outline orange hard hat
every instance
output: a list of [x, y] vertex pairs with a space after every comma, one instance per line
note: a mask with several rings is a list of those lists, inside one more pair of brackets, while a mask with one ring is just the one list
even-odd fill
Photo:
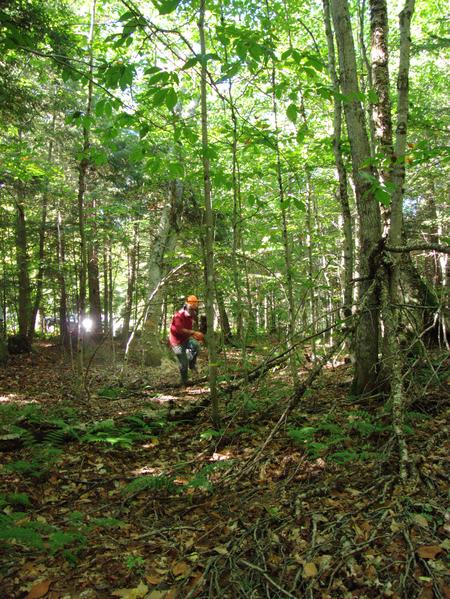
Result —
[[190, 304], [197, 304], [199, 303], [199, 299], [194, 295], [190, 295], [186, 298], [186, 302]]

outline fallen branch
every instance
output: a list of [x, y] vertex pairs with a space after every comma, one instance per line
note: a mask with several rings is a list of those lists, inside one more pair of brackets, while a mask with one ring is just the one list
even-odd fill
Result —
[[275, 588], [284, 595], [292, 599], [296, 599], [296, 597], [286, 590], [280, 586], [271, 578], [269, 576], [263, 569], [258, 566], [247, 561], [241, 558], [238, 563], [240, 563], [248, 567], [257, 571]]

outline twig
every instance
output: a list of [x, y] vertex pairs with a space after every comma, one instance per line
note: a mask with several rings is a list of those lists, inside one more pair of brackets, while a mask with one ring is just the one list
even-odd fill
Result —
[[263, 569], [256, 565], [251, 563], [246, 560], [241, 558], [238, 562], [247, 566], [257, 571], [264, 576], [269, 583], [283, 594], [288, 597], [292, 599], [298, 599], [288, 591], [284, 589], [280, 586], [270, 577], [268, 575]]

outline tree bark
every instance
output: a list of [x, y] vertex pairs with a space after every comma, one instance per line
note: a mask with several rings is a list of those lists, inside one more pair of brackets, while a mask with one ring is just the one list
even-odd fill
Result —
[[[398, 94], [395, 151], [392, 173], [394, 188], [392, 196], [390, 225], [388, 243], [393, 246], [399, 245], [402, 239], [403, 217], [403, 189], [405, 178], [405, 158], [408, 112], [410, 48], [411, 44], [410, 29], [415, 0], [406, 0], [404, 8], [400, 15], [400, 59], [397, 83]], [[408, 453], [404, 430], [404, 399], [402, 373], [402, 356], [398, 342], [398, 309], [400, 285], [400, 265], [399, 256], [390, 253], [390, 262], [387, 266], [387, 293], [385, 325], [385, 360], [387, 367], [391, 369], [390, 383], [391, 399], [393, 414], [393, 423], [399, 447], [400, 459], [400, 474], [402, 479], [405, 483], [408, 475]]]
[[28, 337], [31, 314], [31, 293], [29, 273], [29, 265], [26, 223], [22, 184], [19, 181], [19, 187], [17, 192], [16, 207], [15, 232], [16, 250], [16, 261], [18, 273], [18, 316], [19, 334]]
[[359, 301], [366, 299], [366, 309], [359, 321], [356, 333], [355, 347], [356, 369], [353, 388], [357, 394], [370, 391], [376, 386], [376, 380], [378, 357], [379, 316], [379, 300], [377, 288], [370, 292], [370, 297], [364, 298], [370, 289], [374, 275], [370, 260], [372, 254], [381, 238], [381, 227], [379, 206], [374, 194], [373, 186], [374, 172], [370, 164], [370, 150], [363, 110], [359, 98], [359, 89], [357, 78], [356, 59], [347, 0], [331, 0], [331, 9], [338, 48], [342, 92], [346, 97], [344, 108], [351, 151], [353, 175], [358, 212], [360, 245], [359, 252], [359, 272], [362, 279], [359, 289]]
[[[80, 243], [80, 265], [79, 304], [78, 308], [79, 316], [79, 335], [82, 335], [82, 331], [81, 322], [85, 316], [86, 310], [87, 272], [87, 266], [88, 262], [85, 215], [85, 197], [87, 186], [87, 176], [89, 164], [88, 154], [90, 147], [90, 130], [89, 123], [83, 123], [83, 137], [82, 158], [79, 165], [78, 192], [78, 212]], [[96, 0], [92, 0], [90, 14], [90, 25], [88, 38], [89, 50], [89, 70], [88, 91], [85, 115], [88, 119], [92, 113], [93, 83], [93, 44], [96, 14]]]
[[92, 333], [101, 333], [102, 329], [101, 314], [100, 282], [99, 271], [98, 245], [97, 238], [96, 211], [96, 201], [92, 198], [89, 204], [89, 233], [87, 241], [87, 245], [88, 259], [87, 263], [88, 283], [89, 309], [89, 315], [93, 323]]
[[[163, 275], [163, 267], [164, 255], [174, 249], [176, 243], [178, 231], [178, 220], [181, 213], [183, 190], [183, 184], [178, 181], [172, 181], [169, 186], [169, 192], [162, 209], [158, 227], [152, 245], [152, 251], [149, 261], [148, 271], [149, 289], [153, 290], [158, 288]], [[145, 364], [151, 366], [160, 366], [163, 353], [159, 337], [159, 324], [161, 316], [161, 294], [159, 290], [152, 299], [152, 301], [148, 307], [143, 331], [142, 340], [143, 359]]]
[[200, 0], [200, 8], [198, 25], [200, 41], [201, 65], [201, 120], [203, 173], [205, 217], [206, 234], [205, 239], [205, 258], [206, 292], [207, 339], [209, 354], [209, 378], [212, 420], [217, 428], [220, 423], [220, 419], [217, 389], [217, 354], [214, 327], [214, 306], [215, 284], [214, 259], [214, 222], [212, 209], [210, 171], [210, 164], [208, 154], [208, 123], [207, 100], [207, 63], [205, 32], [205, 18], [206, 0]]
[[67, 295], [65, 277], [65, 246], [63, 230], [63, 220], [60, 207], [58, 208], [57, 221], [56, 219], [57, 233], [57, 253], [58, 273], [59, 291], [60, 289], [59, 308], [60, 338], [61, 344], [65, 347], [69, 346], [70, 338], [70, 333], [68, 328], [67, 315]]
[[233, 337], [228, 317], [227, 311], [225, 307], [223, 293], [216, 287], [216, 298], [219, 311], [220, 324], [221, 326], [224, 341], [227, 342], [231, 341], [232, 337]]
[[328, 50], [328, 68], [333, 88], [336, 93], [334, 98], [333, 111], [333, 149], [338, 179], [338, 194], [341, 210], [343, 226], [343, 235], [344, 239], [343, 248], [344, 273], [343, 290], [344, 307], [343, 312], [344, 317], [350, 316], [352, 312], [353, 296], [353, 287], [352, 282], [354, 266], [353, 261], [353, 233], [352, 220], [349, 200], [347, 175], [342, 154], [342, 103], [337, 94], [339, 90], [339, 82], [336, 67], [336, 63], [333, 34], [331, 24], [329, 0], [323, 0], [325, 23], [325, 28]]
[[133, 228], [133, 236], [132, 245], [128, 255], [128, 268], [127, 287], [125, 305], [123, 315], [123, 330], [122, 335], [123, 343], [126, 345], [129, 336], [131, 315], [132, 315], [133, 300], [135, 291], [136, 277], [136, 265], [137, 251], [139, 232], [139, 223], [134, 223]]
[[[28, 335], [31, 342], [35, 332], [36, 319], [42, 299], [45, 265], [45, 245], [47, 218], [48, 194], [48, 182], [42, 196], [41, 211], [41, 218], [39, 230], [38, 270], [36, 280], [36, 284], [34, 302], [32, 310]], [[47, 159], [50, 166], [52, 162], [54, 140], [54, 136], [56, 124], [56, 113], [54, 109], [53, 113]]]

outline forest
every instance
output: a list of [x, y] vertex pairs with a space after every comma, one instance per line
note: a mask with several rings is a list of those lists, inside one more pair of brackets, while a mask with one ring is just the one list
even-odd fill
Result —
[[448, 486], [450, 363], [449, 103], [449, 58], [448, 5], [441, 0], [150, 0], [0, 0], [0, 599], [192, 599], [375, 599], [450, 599], [450, 515]]

